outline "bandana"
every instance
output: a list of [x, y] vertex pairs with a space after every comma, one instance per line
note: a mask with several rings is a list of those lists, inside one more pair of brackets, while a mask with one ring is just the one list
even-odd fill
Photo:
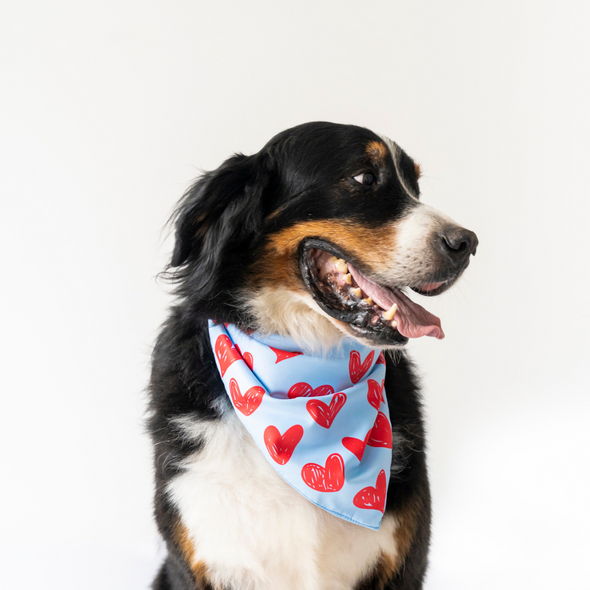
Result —
[[392, 456], [392, 434], [387, 403], [384, 393], [385, 361], [382, 352], [366, 347], [351, 339], [346, 339], [341, 346], [323, 355], [304, 354], [291, 339], [279, 336], [247, 335], [232, 324], [216, 324], [209, 319], [209, 332], [218, 370], [237, 415], [267, 460], [282, 478], [309, 501], [337, 517], [374, 530], [379, 529], [385, 508]]

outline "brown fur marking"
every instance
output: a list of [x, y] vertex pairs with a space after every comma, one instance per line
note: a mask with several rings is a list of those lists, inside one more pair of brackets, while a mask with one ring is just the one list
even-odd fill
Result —
[[381, 590], [385, 588], [387, 584], [395, 574], [399, 566], [392, 558], [384, 553], [382, 553], [375, 567], [375, 575], [377, 584], [375, 588]]
[[414, 165], [416, 175], [417, 179], [420, 179], [422, 175], [421, 167], [420, 164], [415, 162]]
[[384, 590], [391, 579], [402, 571], [405, 559], [413, 542], [417, 527], [417, 514], [418, 506], [415, 502], [411, 502], [395, 513], [397, 525], [394, 535], [397, 552], [395, 557], [382, 552], [377, 561], [372, 572], [368, 578], [369, 582], [364, 585], [359, 585], [362, 590], [368, 589], [368, 583], [376, 590]]
[[372, 160], [383, 162], [385, 159], [388, 152], [387, 148], [384, 143], [374, 140], [367, 144], [366, 149], [366, 153], [370, 156]]
[[197, 581], [204, 585], [208, 585], [208, 567], [201, 561], [195, 562], [195, 552], [194, 545], [191, 539], [187, 528], [179, 521], [177, 525], [174, 537], [178, 548], [185, 559]]
[[377, 228], [370, 228], [351, 221], [322, 220], [318, 221], [301, 222], [272, 235], [254, 271], [256, 286], [285, 286], [295, 291], [305, 291], [298, 267], [297, 250], [302, 240], [308, 237], [316, 237], [328, 240], [351, 254], [357, 260], [364, 261], [368, 267], [384, 267], [391, 263], [392, 252], [395, 248], [395, 224], [390, 224]]
[[418, 519], [419, 507], [415, 499], [408, 502], [401, 510], [396, 511], [395, 515], [398, 524], [394, 534], [397, 550], [397, 561], [395, 569], [397, 571], [402, 566], [405, 559], [409, 552], [415, 536], [418, 524]]

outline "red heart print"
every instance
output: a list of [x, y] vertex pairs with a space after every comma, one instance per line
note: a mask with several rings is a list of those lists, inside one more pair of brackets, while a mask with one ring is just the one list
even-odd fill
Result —
[[276, 354], [277, 358], [275, 364], [283, 361], [303, 354], [303, 352], [292, 352], [286, 351], [269, 346], [270, 349]]
[[374, 351], [371, 351], [367, 356], [364, 362], [361, 363], [360, 353], [356, 350], [350, 351], [349, 369], [350, 377], [353, 384], [359, 382], [369, 369], [373, 360], [374, 355]]
[[366, 509], [374, 509], [384, 513], [387, 487], [385, 471], [381, 470], [377, 476], [376, 487], [369, 486], [362, 489], [354, 496], [353, 503], [357, 508]]
[[296, 446], [299, 444], [304, 432], [303, 427], [299, 425], [295, 425], [291, 427], [281, 436], [280, 432], [276, 427], [271, 425], [266, 428], [264, 432], [264, 441], [267, 449], [273, 460], [280, 465], [285, 465], [290, 459]]
[[246, 416], [249, 416], [258, 409], [262, 401], [264, 394], [264, 389], [259, 386], [254, 386], [249, 389], [242, 395], [238, 384], [236, 380], [232, 378], [229, 385], [230, 390], [230, 394], [236, 409]]
[[223, 334], [217, 337], [215, 348], [215, 352], [219, 365], [222, 378], [230, 365], [242, 358], [239, 352], [232, 344], [230, 339], [227, 335]]
[[376, 419], [373, 427], [370, 432], [370, 436], [367, 444], [372, 447], [392, 448], [392, 430], [388, 419], [383, 412], [379, 412]]
[[253, 371], [253, 357], [251, 353], [246, 351], [243, 355], [243, 359], [251, 371], [252, 369]]
[[382, 351], [379, 356], [376, 362], [376, 364], [381, 364], [385, 365], [386, 363], [383, 351]]
[[250, 369], [251, 371], [253, 368], [253, 358], [251, 353], [249, 352], [242, 353], [241, 349], [237, 343], [234, 344], [234, 345], [244, 361]]
[[301, 474], [303, 480], [307, 486], [317, 491], [326, 492], [336, 492], [342, 489], [345, 480], [344, 469], [344, 462], [342, 458], [339, 454], [332, 454], [327, 459], [324, 467], [313, 463], [309, 463], [303, 466]]
[[364, 441], [353, 437], [343, 437], [342, 442], [343, 446], [357, 457], [359, 461], [361, 461], [365, 451], [367, 443], [371, 433], [371, 429], [366, 435]]
[[314, 389], [308, 383], [300, 382], [293, 385], [289, 390], [287, 395], [291, 399], [299, 397], [313, 397], [334, 394], [334, 388], [329, 385], [322, 385]]
[[383, 379], [380, 386], [378, 382], [370, 378], [367, 383], [368, 383], [368, 392], [367, 397], [368, 401], [375, 409], [379, 410], [380, 406], [383, 401], [383, 393], [384, 381]]
[[329, 406], [320, 400], [313, 399], [306, 403], [306, 408], [307, 410], [316, 423], [329, 430], [335, 418], [346, 402], [346, 395], [343, 393], [336, 393], [332, 398]]

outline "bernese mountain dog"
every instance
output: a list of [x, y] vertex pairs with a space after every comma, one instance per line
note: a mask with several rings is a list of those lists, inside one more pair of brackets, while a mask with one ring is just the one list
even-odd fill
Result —
[[[465, 270], [478, 245], [477, 235], [420, 201], [420, 167], [396, 143], [363, 127], [314, 121], [279, 133], [254, 155], [235, 154], [214, 171], [203, 174], [185, 193], [172, 217], [176, 241], [167, 274], [176, 286], [176, 301], [154, 347], [151, 379], [149, 428], [155, 449], [155, 517], [169, 553], [152, 587], [157, 590], [358, 590], [379, 589], [414, 590], [422, 588], [429, 546], [431, 512], [420, 396], [414, 369], [403, 348], [411, 337], [445, 337], [439, 319], [409, 298], [408, 290], [432, 297], [449, 289]], [[237, 416], [218, 369], [209, 334], [209, 322], [234, 326], [246, 334], [289, 336], [306, 354], [322, 356], [349, 338], [384, 353], [386, 400], [390, 410], [392, 459], [381, 527], [374, 530], [337, 517], [311, 502], [278, 476]]]

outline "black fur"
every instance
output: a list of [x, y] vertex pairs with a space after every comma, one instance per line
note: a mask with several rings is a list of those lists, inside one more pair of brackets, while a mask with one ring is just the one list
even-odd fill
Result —
[[[169, 555], [152, 587], [157, 590], [186, 590], [210, 587], [205, 579], [199, 580], [187, 564], [174, 539], [179, 516], [166, 496], [165, 487], [179, 471], [179, 462], [199, 449], [199, 444], [184, 439], [171, 422], [174, 417], [187, 416], [210, 421], [219, 420], [219, 405], [227, 396], [215, 364], [207, 330], [207, 319], [234, 323], [245, 328], [252, 327], [254, 320], [240, 304], [244, 286], [251, 278], [249, 273], [271, 235], [297, 222], [315, 219], [346, 219], [376, 227], [400, 215], [407, 203], [407, 197], [391, 167], [380, 171], [383, 181], [380, 187], [350, 187], [345, 179], [368, 168], [364, 145], [378, 137], [368, 130], [354, 126], [314, 123], [285, 131], [274, 138], [255, 156], [233, 156], [217, 170], [204, 175], [184, 195], [174, 217], [176, 242], [168, 274], [177, 284], [178, 301], [164, 325], [153, 352], [149, 429], [154, 443], [156, 488], [155, 511], [158, 527], [168, 546]], [[388, 490], [387, 511], [403, 511], [412, 505], [417, 514], [415, 534], [402, 568], [383, 585], [383, 577], [377, 571], [358, 583], [357, 589], [417, 590], [421, 588], [427, 561], [430, 524], [430, 499], [424, 450], [424, 434], [418, 390], [412, 367], [404, 353], [386, 354], [387, 369], [386, 386], [392, 424], [407, 440], [405, 468], [393, 475]], [[408, 182], [418, 185], [412, 160], [404, 154], [402, 173]]]

